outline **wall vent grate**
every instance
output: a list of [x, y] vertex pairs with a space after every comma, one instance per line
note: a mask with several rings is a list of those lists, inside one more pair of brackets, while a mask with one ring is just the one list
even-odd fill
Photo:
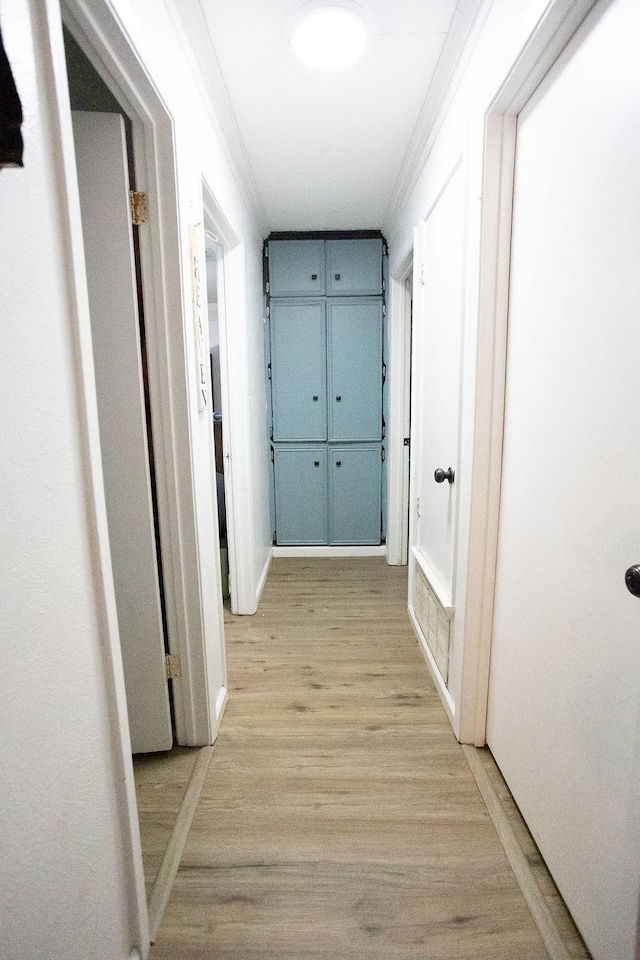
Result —
[[415, 616], [440, 673], [445, 684], [447, 683], [448, 675], [451, 619], [436, 596], [420, 566], [416, 564], [414, 587], [413, 607]]

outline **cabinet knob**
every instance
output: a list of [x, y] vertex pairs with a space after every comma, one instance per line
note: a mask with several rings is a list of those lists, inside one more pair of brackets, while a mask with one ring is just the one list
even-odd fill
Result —
[[312, 273], [311, 278], [313, 281], [317, 280], [317, 274], [313, 274]]
[[313, 395], [313, 401], [316, 402], [318, 401], [318, 395]]
[[338, 461], [336, 461], [336, 467], [341, 467], [341, 465], [342, 465], [340, 460]]
[[320, 463], [320, 461], [319, 460], [315, 460], [314, 463], [314, 467], [319, 467]]
[[340, 281], [341, 277], [341, 275], [340, 274], [336, 274], [335, 273], [334, 278], [336, 281]]
[[336, 402], [341, 402], [341, 395], [337, 395], [336, 398]]

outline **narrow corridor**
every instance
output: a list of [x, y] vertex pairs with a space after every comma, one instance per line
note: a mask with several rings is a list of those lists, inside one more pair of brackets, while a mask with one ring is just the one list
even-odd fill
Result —
[[300, 960], [313, 958], [389, 960], [455, 960], [544, 960], [547, 955], [462, 752], [453, 735], [414, 639], [405, 608], [406, 568], [390, 567], [380, 558], [361, 560], [275, 560], [257, 616], [226, 618], [230, 700], [158, 940], [150, 955], [156, 960]]

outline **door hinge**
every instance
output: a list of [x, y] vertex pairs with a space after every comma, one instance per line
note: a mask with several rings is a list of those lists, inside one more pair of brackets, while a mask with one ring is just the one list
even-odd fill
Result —
[[276, 462], [275, 461], [274, 450], [273, 446], [271, 447], [270, 458], [272, 463]]
[[133, 191], [129, 190], [130, 200], [130, 208], [132, 225], [138, 226], [149, 222], [148, 197], [146, 193]]
[[269, 258], [269, 250], [268, 241], [266, 241], [263, 246], [263, 254], [265, 258]]
[[382, 284], [382, 291], [385, 292], [386, 290], [386, 281], [383, 277]]
[[179, 655], [165, 655], [165, 673], [166, 679], [177, 679], [182, 677], [181, 669], [181, 659]]
[[405, 437], [403, 440], [403, 444], [405, 447], [409, 447], [410, 445], [410, 439], [409, 437]]
[[386, 382], [387, 367], [385, 362], [383, 362], [382, 367], [382, 384], [384, 385]]
[[265, 290], [266, 294], [269, 294], [270, 288], [270, 284], [268, 280], [265, 285]]
[[383, 445], [381, 448], [381, 458], [382, 462], [385, 462], [386, 458], [386, 455], [385, 448]]
[[268, 379], [271, 380], [272, 378], [272, 364], [268, 362], [267, 371]]

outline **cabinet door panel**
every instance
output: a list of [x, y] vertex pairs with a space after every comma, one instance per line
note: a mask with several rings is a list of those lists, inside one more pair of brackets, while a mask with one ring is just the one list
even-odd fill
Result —
[[329, 440], [381, 440], [382, 420], [382, 306], [380, 300], [352, 300], [328, 302], [328, 354]]
[[324, 241], [304, 240], [280, 240], [269, 242], [269, 292], [272, 297], [285, 296], [322, 296], [325, 292], [325, 258]]
[[379, 544], [381, 529], [381, 446], [377, 444], [346, 447], [329, 446], [330, 544]]
[[274, 447], [276, 527], [276, 542], [283, 545], [326, 544], [328, 539], [327, 462], [327, 446], [288, 445]]
[[322, 300], [271, 302], [271, 339], [273, 434], [274, 440], [324, 440], [327, 436], [326, 409], [326, 359], [325, 306]]
[[327, 295], [333, 296], [342, 295], [374, 296], [382, 294], [382, 241], [378, 239], [363, 239], [359, 240], [335, 240], [327, 241]]

